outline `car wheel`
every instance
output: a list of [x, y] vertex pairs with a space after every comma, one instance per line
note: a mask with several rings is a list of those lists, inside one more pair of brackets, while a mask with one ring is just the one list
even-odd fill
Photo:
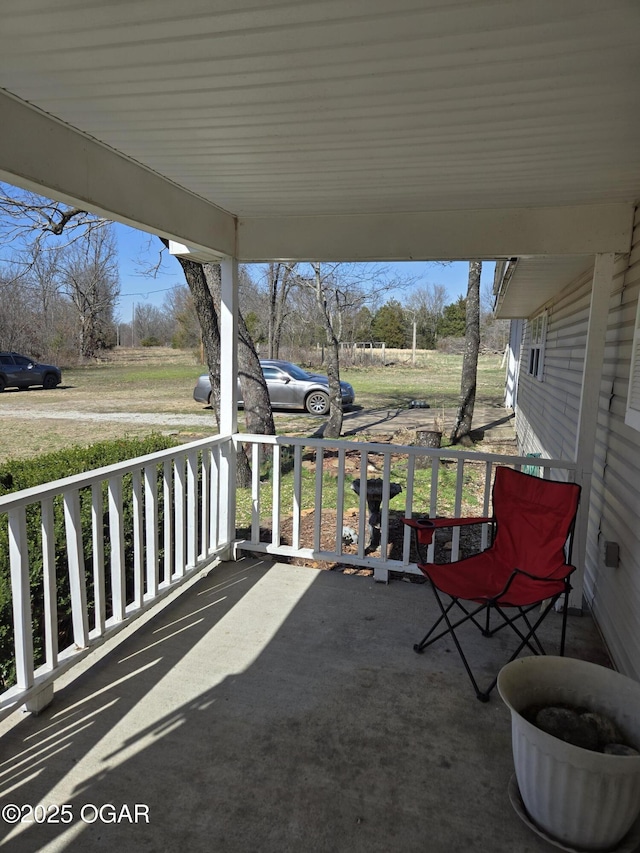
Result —
[[5, 380], [1, 377], [0, 378], [0, 393], [3, 392], [6, 386], [6, 384]]
[[328, 394], [322, 391], [312, 391], [307, 397], [305, 401], [305, 408], [310, 414], [319, 415], [323, 415], [327, 413], [329, 409], [329, 399]]
[[43, 381], [43, 389], [50, 390], [56, 387], [57, 383], [56, 377], [52, 374], [46, 374]]

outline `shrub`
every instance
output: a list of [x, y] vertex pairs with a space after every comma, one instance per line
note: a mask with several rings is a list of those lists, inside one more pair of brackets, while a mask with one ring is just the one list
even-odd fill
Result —
[[[88, 447], [74, 447], [43, 455], [34, 459], [11, 461], [0, 466], [0, 496], [151, 453], [177, 445], [173, 439], [154, 434], [142, 439], [124, 439], [100, 442]], [[35, 663], [36, 667], [44, 662], [44, 602], [41, 515], [40, 505], [36, 503], [27, 508], [27, 530]], [[0, 680], [5, 688], [15, 683], [14, 637], [9, 557], [7, 517], [3, 514], [0, 518]], [[60, 648], [68, 646], [72, 638], [70, 590], [62, 498], [58, 497], [54, 499], [55, 568], [57, 583], [58, 637]], [[125, 544], [125, 563], [127, 567], [127, 594], [132, 593], [132, 570], [133, 534], [131, 498], [132, 490], [131, 475], [123, 478], [123, 501]], [[83, 536], [83, 542], [89, 617], [94, 613], [92, 545], [91, 536]], [[92, 496], [90, 487], [80, 491], [82, 531], [91, 531]], [[108, 532], [108, 514], [106, 498], [106, 483], [103, 487], [103, 527]], [[107, 598], [109, 602], [110, 577], [106, 572]], [[105, 541], [105, 564], [109, 558], [109, 544]]]

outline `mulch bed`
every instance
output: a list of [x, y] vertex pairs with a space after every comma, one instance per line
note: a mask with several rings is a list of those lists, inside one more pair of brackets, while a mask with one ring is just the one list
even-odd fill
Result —
[[[348, 566], [341, 562], [329, 562], [291, 557], [279, 558], [279, 561], [324, 570], [338, 571], [347, 574], [370, 576], [374, 573], [369, 568]], [[401, 560], [405, 527], [402, 521], [403, 515], [399, 512], [389, 511], [389, 530], [387, 555], [389, 559]], [[335, 550], [336, 510], [326, 508], [322, 513], [322, 520], [320, 540], [321, 549], [330, 552]], [[460, 527], [460, 557], [469, 556], [478, 551], [480, 547], [480, 527]], [[445, 528], [436, 532], [435, 541], [435, 563], [450, 563], [452, 529]], [[313, 547], [315, 519], [315, 511], [311, 510], [302, 513], [300, 521], [300, 544], [304, 549]], [[280, 531], [282, 544], [287, 545], [292, 543], [293, 518], [281, 519]], [[358, 532], [359, 514], [357, 509], [346, 511], [341, 524]], [[271, 527], [269, 522], [264, 522], [260, 530], [260, 542], [271, 542]], [[342, 550], [345, 555], [358, 555], [358, 544], [343, 544]], [[413, 574], [398, 573], [392, 575], [401, 575], [418, 582], [423, 582], [422, 578]], [[241, 538], [250, 538], [250, 529], [239, 529], [236, 534]], [[418, 558], [412, 541], [409, 560], [414, 563]], [[380, 549], [366, 554], [379, 557]]]

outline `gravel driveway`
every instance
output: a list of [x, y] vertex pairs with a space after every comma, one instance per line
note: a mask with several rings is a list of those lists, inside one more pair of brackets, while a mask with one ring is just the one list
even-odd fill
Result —
[[1, 409], [0, 417], [35, 420], [45, 419], [83, 421], [110, 422], [120, 422], [172, 426], [207, 426], [215, 423], [212, 413], [202, 415], [174, 414], [125, 413], [127, 412], [95, 413], [84, 411], [54, 410], [50, 409], [42, 410], [17, 410]]

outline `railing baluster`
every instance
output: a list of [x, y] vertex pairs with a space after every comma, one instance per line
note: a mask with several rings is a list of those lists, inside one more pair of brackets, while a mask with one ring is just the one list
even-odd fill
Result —
[[381, 527], [380, 554], [383, 559], [388, 558], [389, 520], [390, 484], [391, 470], [391, 457], [390, 453], [384, 453], [382, 498], [381, 509]]
[[86, 584], [79, 490], [75, 489], [64, 493], [63, 498], [68, 561], [74, 644], [81, 649], [88, 645], [88, 626]]
[[184, 455], [178, 454], [174, 461], [174, 527], [175, 559], [174, 572], [176, 577], [181, 577], [185, 574], [186, 556], [186, 529], [185, 508], [186, 492]]
[[316, 448], [315, 489], [314, 518], [314, 537], [313, 548], [314, 552], [318, 552], [322, 550], [321, 543], [322, 516], [323, 502], [323, 480], [324, 458], [324, 448], [320, 446]]
[[92, 484], [92, 560], [93, 582], [94, 618], [94, 629], [98, 636], [104, 635], [106, 615], [105, 588], [104, 532], [103, 503], [103, 486], [102, 481]]
[[187, 568], [192, 568], [196, 565], [197, 543], [197, 454], [195, 450], [190, 450], [187, 454], [187, 492], [186, 529], [187, 541], [186, 560]]
[[12, 591], [16, 672], [17, 686], [23, 690], [32, 686], [34, 670], [33, 651], [33, 635], [30, 592], [29, 561], [25, 506], [20, 506], [8, 511], [9, 554]]
[[220, 449], [218, 444], [210, 450], [211, 467], [210, 472], [210, 493], [211, 497], [210, 502], [211, 509], [210, 518], [210, 527], [209, 542], [210, 552], [218, 547], [219, 543], [219, 523], [220, 501], [219, 478], [220, 464]]
[[[0, 519], [6, 515], [13, 615], [13, 635], [17, 684], [0, 694], [0, 720], [21, 704], [36, 713], [52, 700], [54, 679], [82, 658], [102, 636], [119, 631], [140, 608], [148, 606], [183, 579], [173, 572], [174, 556], [191, 543], [190, 558], [202, 541], [202, 548], [188, 574], [205, 563], [205, 550], [215, 551], [219, 478], [215, 460], [219, 460], [220, 449], [234, 440], [217, 438], [195, 442], [188, 448], [167, 450], [66, 478], [0, 497]], [[62, 549], [66, 551], [70, 589], [73, 642], [61, 652], [58, 642], [58, 615], [56, 566]], [[43, 662], [35, 673], [30, 561], [38, 562], [41, 555], [41, 574]], [[161, 498], [164, 503], [165, 582], [159, 584], [159, 520]], [[38, 512], [40, 540], [37, 545], [30, 545], [31, 527], [26, 525], [31, 512]], [[110, 548], [110, 600], [106, 601], [105, 566], [105, 542]], [[61, 503], [65, 534], [61, 541], [56, 541], [57, 500]], [[199, 497], [197, 471], [201, 451], [207, 456], [202, 463], [205, 496]], [[124, 478], [131, 478], [131, 501], [124, 506]], [[132, 565], [125, 564], [125, 538], [133, 544]], [[189, 488], [193, 497], [189, 499], [185, 485], [185, 459], [190, 458]], [[193, 534], [187, 539], [185, 532], [187, 508], [190, 514]], [[163, 464], [164, 482], [160, 494], [157, 479], [158, 465]], [[91, 564], [84, 556], [87, 536], [91, 536]], [[176, 473], [178, 498], [173, 502], [174, 461]], [[83, 526], [83, 512], [90, 509], [91, 522]], [[174, 503], [182, 523], [174, 526]], [[179, 526], [183, 535], [176, 545], [175, 527]], [[93, 580], [93, 598], [88, 601], [88, 585]], [[106, 484], [108, 508], [103, 496]], [[208, 503], [201, 518], [196, 515]], [[105, 530], [105, 508], [109, 525]], [[215, 533], [207, 541], [207, 531]]]
[[201, 506], [200, 529], [200, 547], [198, 559], [203, 561], [209, 553], [209, 541], [211, 506], [210, 481], [211, 458], [209, 451], [205, 449], [201, 455]]
[[[438, 513], [438, 495], [439, 477], [441, 461], [439, 456], [431, 456], [431, 475], [430, 494], [429, 517], [435, 519]], [[433, 540], [428, 547], [427, 552], [427, 558], [428, 562], [433, 562], [435, 553], [435, 535]]]
[[125, 619], [126, 601], [126, 587], [124, 553], [124, 532], [122, 494], [122, 475], [118, 474], [108, 479], [109, 518], [109, 532], [111, 548], [111, 563], [110, 567], [111, 581], [112, 607], [113, 618], [115, 622], [121, 622]]
[[173, 575], [174, 555], [174, 542], [173, 531], [174, 527], [173, 518], [173, 466], [171, 460], [167, 459], [163, 464], [163, 551], [164, 555], [163, 564], [163, 579], [162, 583], [166, 585], [170, 584]]
[[272, 545], [278, 547], [281, 543], [281, 446], [277, 443], [273, 448], [272, 483]]
[[45, 660], [47, 669], [52, 670], [58, 665], [58, 626], [57, 603], [57, 588], [55, 564], [55, 535], [53, 501], [50, 497], [41, 502], [41, 525], [43, 574], [45, 647]]
[[293, 513], [292, 544], [295, 549], [300, 549], [300, 534], [302, 503], [302, 446], [297, 444], [294, 448], [293, 496], [293, 504], [292, 511]]
[[158, 591], [159, 570], [158, 551], [158, 503], [157, 480], [157, 466], [153, 464], [144, 467], [144, 496], [145, 518], [145, 559], [146, 581], [146, 597], [154, 598]]
[[260, 470], [261, 446], [256, 441], [252, 445], [252, 469], [251, 502], [251, 540], [256, 543], [260, 541], [260, 509], [261, 505], [260, 494], [261, 481]]
[[366, 536], [368, 525], [367, 498], [368, 453], [364, 449], [360, 454], [359, 499], [359, 514], [358, 537], [358, 557], [363, 558], [365, 554], [366, 540]]
[[142, 489], [140, 468], [132, 471], [132, 500], [133, 544], [133, 572], [134, 580], [133, 603], [136, 608], [141, 608], [143, 601], [143, 570], [142, 565], [143, 533]]
[[[456, 467], [456, 484], [455, 497], [453, 517], [461, 517], [462, 497], [462, 492], [464, 480], [464, 467], [465, 463], [463, 458], [459, 458]], [[453, 527], [451, 561], [456, 562], [459, 558], [460, 526]]]
[[[404, 516], [410, 517], [414, 511], [417, 459], [431, 459], [429, 516], [452, 512], [438, 495], [441, 467], [457, 461], [454, 515], [462, 515], [466, 472], [473, 470], [473, 483], [479, 482], [484, 464], [483, 515], [490, 515], [491, 483], [495, 464], [508, 464], [517, 469], [529, 463], [526, 458], [450, 450], [436, 451], [387, 445], [290, 437], [286, 442], [272, 436], [238, 435], [228, 438], [216, 437], [70, 477], [42, 487], [0, 497], [0, 512], [8, 517], [10, 563], [14, 617], [17, 684], [0, 698], [0, 720], [19, 703], [34, 711], [45, 705], [56, 676], [82, 658], [99, 637], [121, 629], [140, 606], [146, 607], [202, 566], [212, 553], [229, 558], [227, 535], [232, 525], [234, 482], [224, 496], [227, 470], [235, 454], [228, 449], [233, 441], [251, 443], [253, 463], [252, 492], [254, 499], [252, 518], [260, 516], [260, 459], [264, 448], [273, 448], [273, 539], [271, 543], [243, 541], [237, 547], [290, 556], [293, 552], [307, 558], [322, 548], [322, 513], [325, 496], [323, 462], [328, 451], [337, 452], [337, 474], [335, 486], [336, 519], [334, 555], [345, 562], [373, 569], [375, 580], [386, 580], [389, 570], [405, 568], [409, 572], [418, 572], [411, 560], [410, 531], [405, 528], [401, 559], [389, 558], [390, 483], [393, 456], [401, 451], [408, 460]], [[31, 612], [27, 507], [40, 504], [45, 663], [38, 670], [37, 697], [34, 693], [33, 625]], [[61, 653], [56, 644], [57, 628], [55, 563], [62, 543], [55, 542], [54, 500], [63, 499], [73, 614], [74, 644]], [[342, 536], [348, 456], [360, 456], [359, 539], [358, 554], [344, 554]], [[368, 552], [368, 463], [370, 454], [383, 457], [380, 554]], [[302, 462], [306, 447], [315, 452], [315, 507], [313, 542], [300, 548], [302, 507], [306, 496]], [[293, 448], [293, 534], [291, 544], [280, 541], [285, 482], [280, 456], [283, 447]], [[85, 564], [81, 510], [85, 493], [79, 490], [91, 488], [92, 567]], [[543, 475], [575, 480], [575, 465], [569, 461], [538, 459]], [[111, 599], [106, 601], [104, 542], [110, 542]], [[132, 476], [132, 506], [123, 506], [124, 477]], [[125, 534], [133, 543], [133, 566], [125, 566]], [[94, 592], [87, 608], [86, 571], [92, 572]], [[104, 531], [104, 487], [108, 493], [108, 531]], [[164, 553], [162, 579], [159, 583], [160, 536]], [[127, 606], [133, 591], [126, 586], [132, 568], [134, 607]], [[158, 530], [161, 501], [164, 509], [163, 533]], [[481, 544], [486, 547], [489, 526], [483, 526]], [[90, 631], [87, 614], [93, 604], [95, 615]], [[163, 476], [161, 492], [157, 481], [160, 464]], [[130, 527], [125, 531], [130, 509], [134, 510]], [[426, 559], [433, 560], [434, 546], [430, 545]], [[459, 557], [458, 545], [451, 556]], [[201, 472], [202, 493], [197, 482]]]
[[[415, 454], [410, 454], [407, 461], [407, 481], [405, 497], [405, 518], [412, 518], [413, 510], [414, 480], [415, 476], [415, 463], [416, 459]], [[403, 552], [402, 561], [404, 565], [408, 565], [410, 561], [410, 555], [412, 534], [410, 529], [407, 525], [403, 525], [404, 529], [403, 534]]]
[[[492, 464], [490, 460], [485, 463], [485, 478], [482, 515], [487, 518], [490, 513], [491, 487], [492, 471]], [[483, 524], [481, 527], [481, 550], [485, 550], [488, 545], [488, 533], [489, 525]]]
[[335, 550], [337, 554], [342, 554], [343, 548], [343, 529], [344, 507], [345, 466], [346, 456], [344, 448], [340, 447], [338, 450], [338, 471], [337, 484], [336, 507], [336, 541]]

